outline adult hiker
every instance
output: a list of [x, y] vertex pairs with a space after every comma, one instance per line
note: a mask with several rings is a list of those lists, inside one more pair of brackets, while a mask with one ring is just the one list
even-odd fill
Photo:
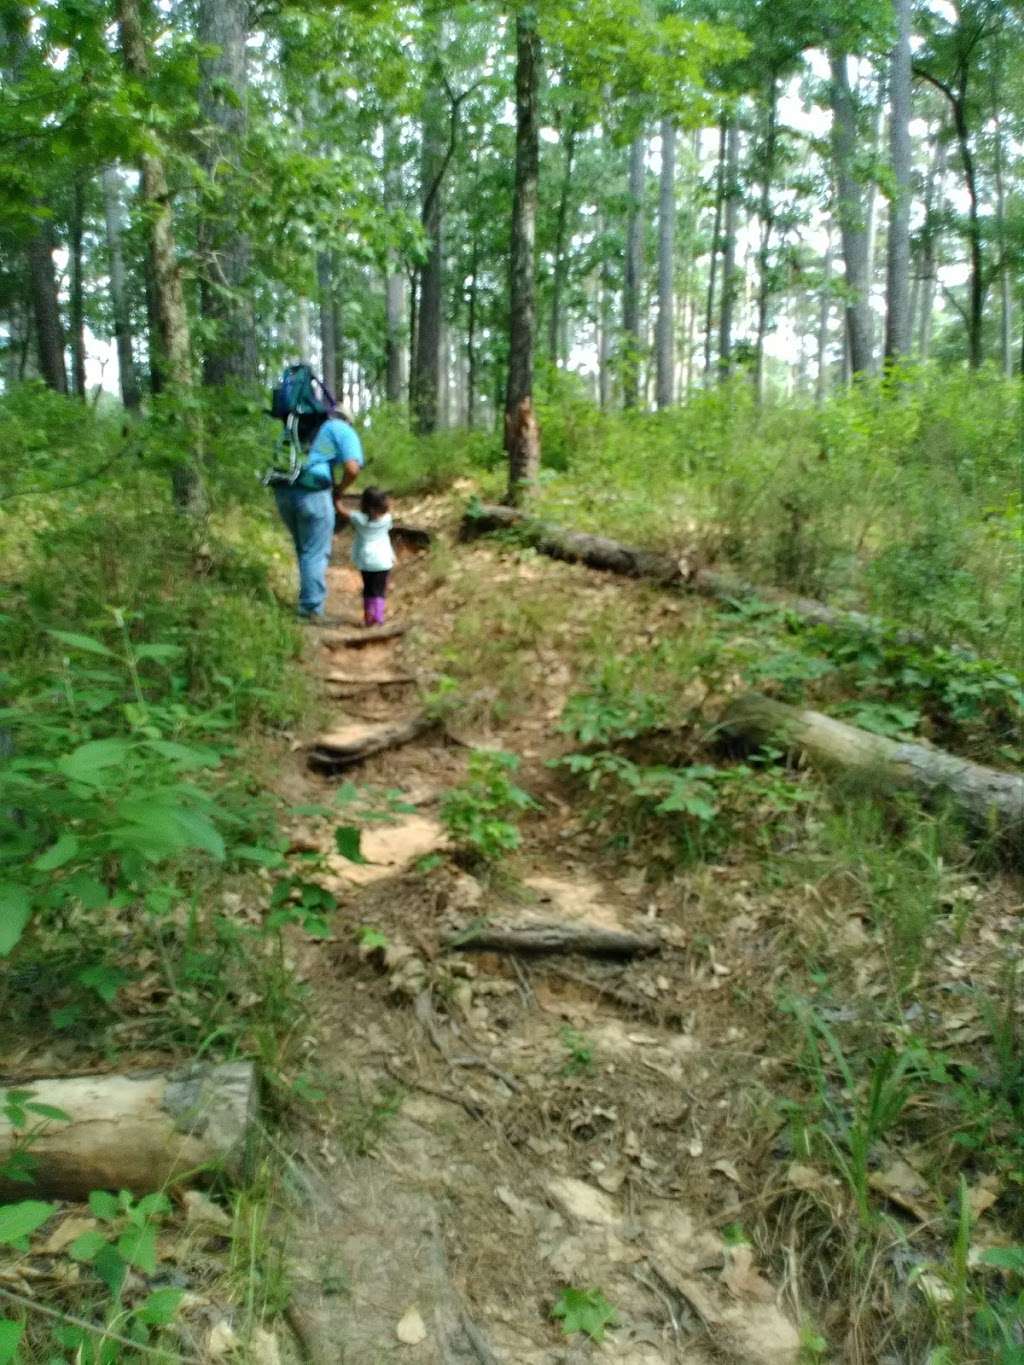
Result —
[[303, 361], [286, 365], [279, 383], [272, 389], [269, 415], [282, 421], [283, 428], [275, 449], [275, 462], [262, 481], [273, 488], [280, 515], [292, 537], [299, 566], [299, 617], [314, 624], [323, 623], [326, 594], [326, 569], [330, 558], [337, 508], [341, 507], [341, 496], [358, 476], [364, 462], [361, 443], [349, 413], [313, 373], [309, 364]]

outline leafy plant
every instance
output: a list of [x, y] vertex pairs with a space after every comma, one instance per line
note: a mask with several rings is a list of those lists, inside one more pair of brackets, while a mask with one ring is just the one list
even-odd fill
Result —
[[561, 1320], [563, 1330], [567, 1336], [583, 1333], [596, 1342], [603, 1340], [606, 1327], [618, 1323], [618, 1313], [598, 1288], [583, 1290], [568, 1286], [562, 1292], [552, 1310], [552, 1317]]
[[441, 804], [441, 818], [455, 844], [485, 865], [494, 864], [520, 846], [520, 834], [514, 818], [527, 811], [538, 808], [535, 800], [511, 779], [519, 766], [518, 756], [506, 752], [476, 749], [470, 754], [467, 780], [447, 792]]
[[564, 1074], [573, 1075], [592, 1070], [594, 1059], [594, 1048], [592, 1043], [585, 1035], [567, 1025], [561, 1030], [560, 1039], [568, 1054], [567, 1059], [562, 1068]]

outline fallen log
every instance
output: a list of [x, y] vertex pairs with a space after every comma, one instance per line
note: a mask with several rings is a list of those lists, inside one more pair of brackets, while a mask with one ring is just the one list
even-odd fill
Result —
[[471, 951], [502, 952], [531, 955], [561, 953], [613, 958], [621, 958], [650, 955], [660, 952], [664, 946], [658, 936], [625, 930], [615, 930], [583, 920], [544, 920], [530, 917], [513, 919], [497, 918], [465, 924], [451, 924], [442, 931], [440, 945], [448, 951]]
[[[136, 1194], [161, 1190], [187, 1179], [190, 1183], [223, 1171], [234, 1179], [243, 1178], [249, 1159], [257, 1111], [257, 1086], [253, 1064], [243, 1062], [212, 1066], [195, 1065], [174, 1071], [37, 1079], [8, 1087], [30, 1091], [32, 1101], [63, 1111], [69, 1120], [30, 1118], [31, 1184], [0, 1181], [0, 1195], [8, 1199], [40, 1194], [71, 1199], [85, 1199], [92, 1190], [128, 1190]], [[25, 1136], [0, 1111], [0, 1164]]]
[[324, 674], [324, 679], [328, 684], [356, 688], [375, 686], [396, 686], [414, 684], [417, 680], [415, 676], [410, 674], [376, 673], [351, 674], [335, 671]]
[[[833, 608], [820, 601], [749, 583], [743, 579], [709, 568], [696, 567], [690, 561], [694, 549], [685, 547], [673, 555], [631, 547], [609, 538], [578, 532], [546, 521], [529, 518], [518, 510], [496, 505], [485, 505], [464, 516], [461, 534], [464, 541], [495, 531], [514, 529], [534, 548], [551, 557], [623, 575], [648, 579], [722, 601], [758, 600], [778, 608], [810, 626], [822, 626], [882, 637], [902, 645], [929, 646], [935, 643], [915, 630], [895, 628], [878, 618], [853, 610]], [[958, 644], [948, 647], [965, 658], [976, 658], [974, 651]]]
[[1011, 838], [1019, 858], [1024, 849], [1024, 777], [976, 764], [918, 742], [899, 741], [876, 735], [815, 711], [797, 708], [758, 694], [747, 694], [730, 703], [719, 724], [724, 732], [755, 743], [776, 742], [803, 753], [818, 765], [858, 776], [874, 788], [910, 790], [927, 799], [946, 797], [977, 831]]
[[319, 771], [337, 771], [353, 765], [376, 753], [408, 743], [437, 724], [437, 718], [424, 712], [420, 712], [401, 721], [379, 724], [350, 725], [343, 729], [323, 734], [314, 741], [309, 758], [310, 765]]
[[359, 648], [371, 643], [398, 637], [406, 633], [407, 625], [397, 622], [375, 627], [355, 628], [350, 630], [323, 628], [319, 630], [317, 637], [320, 643], [328, 649], [341, 648]]

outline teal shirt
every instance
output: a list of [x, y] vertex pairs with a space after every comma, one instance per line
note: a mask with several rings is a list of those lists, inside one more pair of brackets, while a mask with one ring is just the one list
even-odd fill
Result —
[[315, 436], [298, 482], [310, 481], [324, 487], [330, 487], [334, 480], [333, 467], [337, 462], [346, 463], [353, 460], [361, 469], [365, 462], [360, 439], [353, 427], [341, 419], [335, 418], [324, 423]]

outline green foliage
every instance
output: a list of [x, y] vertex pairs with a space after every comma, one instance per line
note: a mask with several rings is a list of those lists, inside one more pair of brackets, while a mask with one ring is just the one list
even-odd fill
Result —
[[572, 1287], [565, 1287], [552, 1309], [552, 1317], [561, 1320], [563, 1330], [567, 1336], [582, 1333], [597, 1341], [603, 1340], [606, 1327], [618, 1323], [618, 1314], [599, 1289], [582, 1290]]
[[514, 819], [527, 811], [539, 808], [533, 798], [511, 779], [520, 764], [516, 755], [499, 751], [477, 749], [470, 754], [467, 779], [446, 793], [441, 806], [441, 818], [455, 845], [485, 865], [493, 865], [520, 846], [520, 834]]
[[568, 1054], [567, 1059], [562, 1068], [564, 1074], [573, 1075], [592, 1071], [594, 1061], [594, 1048], [592, 1042], [577, 1030], [567, 1026], [560, 1032], [560, 1039]]

